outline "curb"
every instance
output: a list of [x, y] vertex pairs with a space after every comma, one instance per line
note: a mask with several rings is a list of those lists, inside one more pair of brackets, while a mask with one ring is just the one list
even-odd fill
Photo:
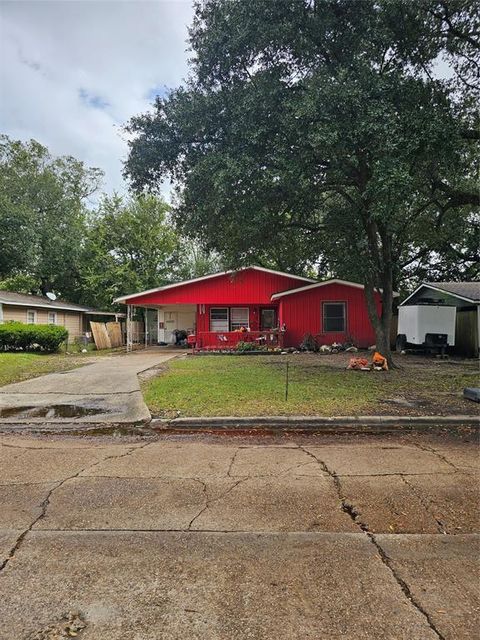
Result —
[[199, 432], [240, 433], [246, 431], [266, 434], [272, 431], [306, 433], [366, 433], [379, 434], [440, 429], [454, 429], [464, 427], [480, 430], [480, 417], [468, 415], [447, 416], [338, 416], [334, 417], [306, 416], [196, 417], [165, 419], [154, 418], [149, 422], [122, 422], [118, 423], [94, 422], [32, 422], [28, 423], [10, 422], [0, 422], [0, 434], [5, 435], [14, 433], [19, 434], [68, 435], [75, 436], [115, 435], [142, 436], [172, 432]]
[[347, 430], [362, 431], [369, 430], [376, 431], [388, 429], [395, 430], [403, 428], [418, 428], [467, 426], [480, 428], [480, 417], [468, 415], [456, 415], [454, 416], [337, 416], [333, 417], [313, 416], [262, 416], [240, 417], [191, 417], [168, 419], [153, 418], [148, 427], [154, 431], [171, 430], [189, 430], [218, 429], [224, 431], [233, 431], [247, 429], [261, 430], [266, 427], [292, 431], [315, 430], [326, 431]]

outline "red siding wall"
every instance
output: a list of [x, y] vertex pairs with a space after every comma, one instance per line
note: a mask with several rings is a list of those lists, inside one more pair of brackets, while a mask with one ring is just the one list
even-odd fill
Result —
[[302, 286], [309, 283], [297, 278], [279, 275], [252, 269], [248, 269], [234, 274], [228, 274], [141, 296], [133, 296], [126, 301], [131, 304], [141, 305], [172, 304], [220, 304], [236, 306], [261, 304], [266, 305], [271, 305], [270, 299], [272, 294]]
[[[369, 319], [363, 289], [340, 284], [331, 284], [280, 298], [280, 321], [286, 324], [285, 346], [298, 346], [301, 342], [305, 333], [310, 333], [319, 337], [322, 343], [344, 342], [350, 338], [358, 347], [367, 347], [375, 343], [375, 335]], [[346, 302], [346, 333], [323, 333], [322, 302]], [[378, 312], [381, 311], [380, 295], [377, 295]]]

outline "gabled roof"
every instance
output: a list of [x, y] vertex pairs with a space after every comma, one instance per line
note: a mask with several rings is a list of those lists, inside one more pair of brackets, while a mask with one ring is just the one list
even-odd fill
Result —
[[[364, 285], [357, 283], [352, 282], [339, 279], [332, 279], [322, 282], [318, 282], [298, 288], [288, 290], [274, 294], [271, 297], [272, 300], [280, 298], [289, 295], [297, 293], [332, 284], [339, 284], [355, 288], [364, 289]], [[398, 297], [399, 293], [393, 292], [393, 297]], [[383, 290], [379, 289], [377, 290], [381, 292]]]
[[134, 293], [119, 297], [114, 299], [114, 303], [122, 303], [129, 299], [178, 287], [230, 274], [238, 273], [250, 269], [273, 274], [300, 280], [311, 283], [316, 282], [312, 279], [288, 273], [273, 270], [257, 266], [249, 266], [236, 270], [229, 270], [195, 278], [188, 280], [170, 284], [152, 289]]
[[471, 303], [480, 303], [480, 282], [424, 282], [411, 294], [401, 303], [403, 305], [419, 291], [423, 288], [428, 288], [438, 292], [445, 293]]
[[52, 301], [46, 297], [20, 293], [2, 290], [0, 290], [0, 303], [16, 306], [35, 307], [71, 311], [79, 311], [87, 314], [110, 315], [115, 315], [116, 312], [102, 311], [58, 299]]

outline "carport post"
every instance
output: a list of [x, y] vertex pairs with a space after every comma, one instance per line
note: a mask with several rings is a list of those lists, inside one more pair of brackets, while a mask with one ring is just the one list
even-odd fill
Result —
[[148, 326], [148, 310], [145, 306], [144, 311], [144, 334], [145, 344], [145, 348], [147, 348], [148, 342], [147, 328]]
[[127, 304], [127, 308], [126, 331], [126, 351], [129, 352], [132, 350], [132, 329], [131, 325], [132, 309], [131, 305]]

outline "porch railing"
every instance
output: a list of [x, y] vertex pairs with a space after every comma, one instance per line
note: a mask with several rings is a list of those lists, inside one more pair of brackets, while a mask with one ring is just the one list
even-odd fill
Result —
[[265, 330], [261, 331], [247, 331], [243, 332], [239, 331], [217, 332], [198, 332], [196, 335], [196, 349], [231, 349], [236, 347], [239, 342], [255, 343], [260, 346], [275, 347], [281, 346], [282, 340], [282, 334], [277, 330]]

